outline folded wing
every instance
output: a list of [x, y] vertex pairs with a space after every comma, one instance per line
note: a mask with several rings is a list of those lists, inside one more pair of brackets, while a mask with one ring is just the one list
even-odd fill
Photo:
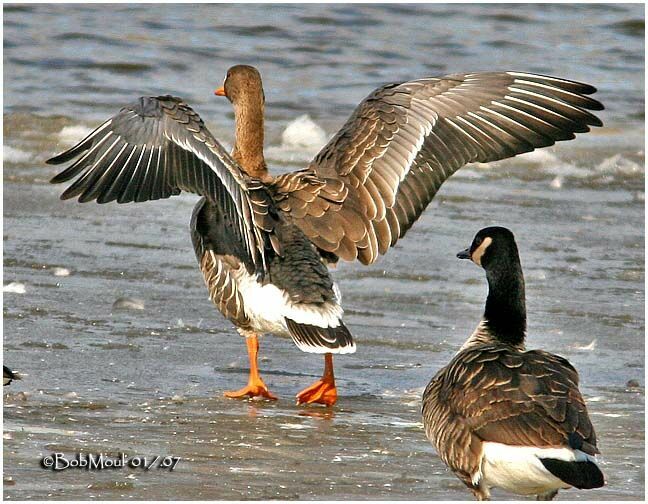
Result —
[[478, 471], [484, 442], [492, 442], [511, 446], [550, 447], [573, 447], [591, 455], [598, 453], [596, 437], [584, 400], [578, 388], [578, 374], [568, 361], [561, 357], [543, 351], [513, 352], [499, 346], [489, 348], [481, 347], [474, 351], [460, 354], [430, 382], [423, 395], [423, 411], [428, 437], [435, 440], [440, 457], [469, 485]]
[[430, 202], [445, 180], [466, 163], [499, 160], [575, 137], [575, 133], [589, 132], [591, 126], [602, 126], [601, 121], [587, 110], [603, 110], [603, 105], [587, 96], [595, 92], [595, 88], [586, 84], [540, 75], [516, 72], [452, 74], [441, 78], [428, 78], [383, 86], [372, 93], [358, 106], [348, 121], [318, 154], [306, 170], [277, 177], [273, 187], [277, 202], [281, 209], [292, 214], [296, 223], [319, 248], [347, 260], [359, 259], [364, 265], [374, 262], [379, 254], [383, 254], [403, 236]]
[[457, 401], [456, 414], [462, 416], [470, 430], [482, 440], [512, 445], [549, 447], [578, 445], [579, 449], [591, 455], [598, 453], [595, 431], [589, 418], [585, 402], [578, 388], [578, 374], [568, 361], [556, 355], [537, 350], [518, 354], [500, 350], [491, 352], [484, 352], [467, 365], [471, 370], [457, 381], [452, 393]]

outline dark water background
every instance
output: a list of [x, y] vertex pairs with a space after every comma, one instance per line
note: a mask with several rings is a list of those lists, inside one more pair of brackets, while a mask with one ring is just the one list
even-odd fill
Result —
[[[529, 317], [529, 344], [566, 356], [580, 371], [582, 388], [598, 433], [608, 487], [590, 492], [571, 490], [560, 494], [564, 499], [643, 499], [644, 492], [644, 13], [642, 5], [335, 5], [4, 5], [4, 56], [3, 285], [15, 284], [3, 293], [4, 362], [25, 374], [24, 380], [4, 389], [4, 498], [14, 499], [468, 499], [462, 484], [447, 472], [423, 434], [419, 411], [420, 393], [433, 374], [449, 360], [479, 321], [486, 290], [482, 271], [453, 257], [481, 227], [494, 224], [509, 226], [517, 236], [526, 277]], [[592, 83], [607, 108], [601, 115], [607, 127], [567, 143], [494, 165], [465, 167], [448, 182], [403, 242], [374, 265], [344, 264], [334, 274], [343, 292], [347, 324], [357, 338], [358, 353], [335, 359], [340, 398], [334, 409], [294, 406], [294, 394], [321, 375], [321, 357], [300, 353], [289, 340], [268, 336], [261, 341], [261, 365], [267, 383], [280, 398], [276, 404], [227, 400], [221, 392], [244, 385], [248, 365], [243, 342], [210, 304], [190, 244], [187, 223], [196, 198], [191, 195], [141, 205], [85, 205], [57, 200], [62, 189], [46, 182], [57, 171], [43, 162], [140, 95], [169, 93], [181, 96], [201, 114], [214, 134], [229, 146], [234, 138], [230, 103], [213, 96], [229, 65], [251, 63], [262, 71], [267, 101], [267, 157], [274, 172], [303, 166], [366, 94], [385, 82], [461, 71], [518, 70], [545, 73]], [[39, 468], [40, 457], [55, 451], [181, 456], [175, 472], [134, 470], [49, 472]], [[296, 132], [303, 145], [281, 135], [306, 113], [316, 125]], [[111, 307], [120, 296], [142, 299], [144, 310], [118, 311]]]

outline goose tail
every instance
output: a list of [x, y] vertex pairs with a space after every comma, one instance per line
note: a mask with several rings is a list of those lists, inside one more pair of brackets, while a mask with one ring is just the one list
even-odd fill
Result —
[[355, 352], [356, 347], [351, 334], [341, 320], [338, 320], [339, 325], [335, 327], [328, 326], [324, 327], [303, 323], [299, 323], [291, 319], [286, 317], [285, 320], [291, 336], [294, 342], [299, 349], [305, 352], [312, 353], [325, 353], [346, 354]]
[[589, 460], [572, 462], [549, 458], [545, 459], [540, 459], [546, 469], [555, 476], [566, 483], [578, 489], [589, 489], [602, 487], [605, 483], [603, 474], [598, 466], [595, 462]]

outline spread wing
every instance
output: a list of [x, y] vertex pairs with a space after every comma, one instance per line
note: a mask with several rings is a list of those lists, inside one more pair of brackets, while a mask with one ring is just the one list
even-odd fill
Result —
[[575, 133], [589, 132], [590, 126], [602, 126], [601, 121], [587, 110], [602, 110], [603, 106], [597, 101], [586, 96], [595, 92], [595, 88], [586, 84], [545, 76], [515, 72], [493, 72], [449, 75], [441, 78], [428, 78], [383, 86], [372, 93], [358, 106], [348, 121], [318, 154], [306, 170], [277, 177], [273, 186], [275, 199], [280, 208], [293, 216], [295, 222], [319, 248], [347, 260], [359, 259], [364, 264], [372, 263], [406, 233], [432, 199], [445, 180], [466, 163], [499, 160], [575, 137]]
[[138, 202], [167, 198], [184, 190], [201, 195], [217, 205], [235, 224], [240, 240], [253, 264], [260, 264], [264, 262], [262, 229], [268, 227], [268, 201], [264, 200], [261, 188], [250, 188], [240, 168], [208, 130], [199, 116], [179, 98], [169, 96], [143, 97], [105, 122], [79, 143], [67, 151], [48, 160], [49, 165], [76, 161], [52, 179], [53, 184], [77, 179], [60, 195], [62, 199], [77, 197], [80, 202], [96, 200], [99, 204], [114, 201], [119, 203]]
[[461, 353], [429, 383], [423, 397], [423, 413], [429, 436], [435, 440], [440, 455], [450, 466], [469, 480], [478, 468], [482, 442], [495, 442], [509, 445], [549, 447], [572, 446], [592, 455], [598, 453], [594, 429], [590, 421], [584, 400], [578, 389], [578, 374], [566, 359], [543, 351], [513, 352], [500, 346], [481, 346]]

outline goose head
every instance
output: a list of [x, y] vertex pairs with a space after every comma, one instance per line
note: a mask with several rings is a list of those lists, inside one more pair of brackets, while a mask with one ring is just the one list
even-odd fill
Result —
[[263, 107], [265, 100], [261, 75], [257, 69], [248, 65], [237, 65], [228, 69], [223, 85], [214, 92], [216, 96], [225, 96], [236, 108], [241, 106], [246, 107]]
[[264, 137], [264, 106], [265, 100], [261, 76], [256, 68], [246, 65], [236, 65], [229, 69], [223, 83], [223, 86], [215, 90], [215, 95], [227, 97], [234, 107], [236, 132], [235, 137], [235, 143], [232, 155], [246, 173], [251, 176], [268, 182], [271, 178], [268, 172], [263, 153]]
[[496, 226], [492, 226], [480, 230], [475, 236], [470, 246], [461, 252], [457, 253], [457, 257], [461, 259], [469, 259], [486, 270], [492, 269], [499, 264], [506, 264], [512, 261], [519, 262], [519, 254], [513, 233], [507, 228]]

